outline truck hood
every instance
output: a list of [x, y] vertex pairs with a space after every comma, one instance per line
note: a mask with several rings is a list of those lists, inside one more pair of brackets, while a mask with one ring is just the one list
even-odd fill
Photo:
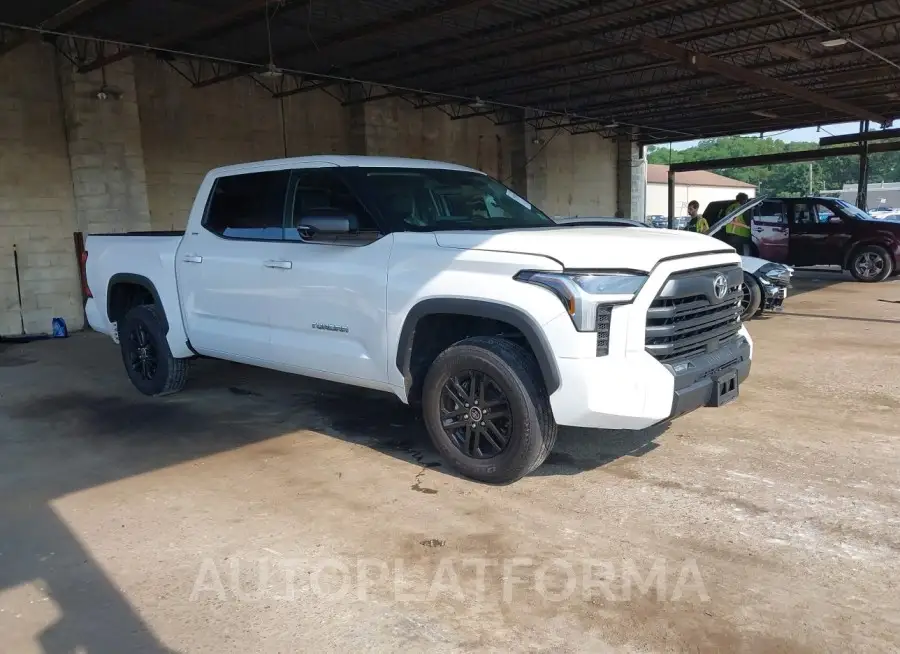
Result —
[[584, 269], [624, 269], [648, 272], [662, 259], [680, 256], [726, 251], [732, 249], [720, 241], [697, 233], [636, 227], [614, 227], [566, 226], [504, 231], [457, 231], [436, 232], [435, 237], [439, 246], [447, 248], [493, 251], [545, 256], [557, 261], [565, 268]]

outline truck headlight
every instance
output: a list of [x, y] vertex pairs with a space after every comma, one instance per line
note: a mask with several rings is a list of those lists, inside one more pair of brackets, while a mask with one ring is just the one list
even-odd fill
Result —
[[793, 269], [782, 264], [771, 262], [764, 265], [757, 271], [757, 275], [763, 279], [779, 286], [788, 286], [790, 282], [793, 273]]
[[640, 273], [592, 271], [555, 272], [535, 271], [523, 271], [514, 276], [517, 280], [541, 286], [551, 291], [560, 299], [570, 316], [577, 330], [587, 332], [596, 331], [598, 308], [631, 303], [647, 279], [647, 275]]

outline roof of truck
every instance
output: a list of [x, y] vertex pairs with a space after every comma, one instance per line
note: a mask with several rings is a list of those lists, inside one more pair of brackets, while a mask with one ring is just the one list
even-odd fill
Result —
[[451, 163], [420, 159], [393, 157], [324, 154], [301, 157], [284, 158], [236, 164], [213, 169], [210, 174], [216, 176], [232, 175], [257, 170], [276, 170], [300, 167], [306, 167], [312, 164], [318, 164], [323, 166], [354, 167], [422, 168], [454, 170], [482, 173], [474, 169]]

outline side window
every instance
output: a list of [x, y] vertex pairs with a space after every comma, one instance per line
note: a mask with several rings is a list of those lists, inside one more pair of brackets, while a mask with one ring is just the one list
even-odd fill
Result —
[[836, 214], [831, 208], [823, 204], [813, 203], [811, 206], [811, 215], [817, 224], [823, 224], [832, 223], [839, 224], [842, 222], [840, 216]]
[[794, 223], [800, 225], [808, 226], [817, 224], [818, 220], [814, 215], [813, 211], [813, 207], [805, 203], [796, 203], [794, 206]]
[[782, 201], [764, 201], [754, 209], [753, 223], [777, 226], [786, 225], [785, 207]]
[[211, 194], [203, 224], [206, 229], [223, 237], [259, 240], [283, 240], [284, 203], [290, 171], [270, 171], [221, 177], [216, 182]]
[[[344, 240], [348, 237], [359, 238], [361, 233], [365, 233], [369, 240], [378, 234], [377, 224], [347, 186], [333, 170], [326, 168], [296, 171], [297, 184], [293, 191], [293, 209], [290, 224], [284, 235], [287, 240], [301, 240], [301, 232], [297, 229], [304, 217], [315, 216], [324, 217], [329, 216], [355, 218], [356, 229], [349, 234], [338, 235]], [[335, 240], [334, 235], [313, 237], [316, 241]]]

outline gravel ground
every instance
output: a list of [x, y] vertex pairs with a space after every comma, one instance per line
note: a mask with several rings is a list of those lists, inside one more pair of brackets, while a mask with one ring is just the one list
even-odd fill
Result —
[[462, 480], [440, 465], [416, 416], [391, 398], [222, 362], [200, 361], [184, 394], [161, 400], [144, 399], [128, 385], [115, 347], [100, 335], [80, 334], [68, 340], [0, 347], [0, 650], [12, 652], [104, 652], [485, 651], [896, 652], [900, 647], [900, 373], [900, 283], [859, 285], [831, 272], [800, 273], [784, 314], [750, 323], [756, 346], [754, 368], [738, 402], [718, 410], [700, 410], [667, 426], [638, 433], [564, 430], [548, 464], [513, 486], [489, 487]]

